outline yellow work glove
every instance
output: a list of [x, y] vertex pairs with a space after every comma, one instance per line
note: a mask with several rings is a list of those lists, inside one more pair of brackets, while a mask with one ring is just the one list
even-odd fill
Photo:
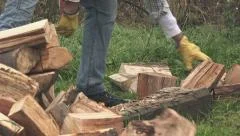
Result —
[[74, 15], [66, 15], [62, 14], [60, 18], [60, 20], [57, 26], [56, 27], [59, 34], [63, 34], [64, 35], [69, 36], [74, 33], [77, 29], [79, 24], [78, 18], [78, 14]]
[[186, 70], [190, 71], [191, 70], [193, 69], [192, 63], [194, 60], [198, 60], [202, 61], [209, 60], [211, 61], [211, 58], [210, 58], [205, 54], [202, 52], [201, 51], [199, 47], [193, 43], [189, 41], [187, 37], [186, 36], [182, 36], [184, 37], [180, 40], [178, 50], [182, 56], [184, 64], [185, 64], [186, 68]]

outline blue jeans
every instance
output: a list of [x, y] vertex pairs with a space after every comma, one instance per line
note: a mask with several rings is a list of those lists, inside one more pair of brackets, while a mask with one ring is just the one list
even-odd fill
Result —
[[29, 23], [31, 21], [35, 7], [36, 3], [37, 5], [38, 0], [7, 0], [5, 4], [5, 8], [1, 15], [0, 16], [0, 31], [3, 30], [19, 26]]
[[111, 38], [112, 33], [117, 12], [117, 0], [81, 0], [81, 4], [85, 7], [87, 13], [86, 15], [83, 36], [82, 54], [80, 68], [78, 73], [77, 82], [77, 89], [84, 92], [87, 95], [95, 95], [101, 93], [105, 91], [104, 87], [103, 82], [105, 71], [105, 66], [106, 58], [109, 42]]
[[[95, 95], [101, 93], [105, 91], [104, 87], [103, 82], [105, 71], [105, 66], [106, 58], [109, 42], [111, 38], [112, 33], [117, 12], [117, 0], [81, 0], [81, 4], [85, 7], [87, 13], [86, 16], [84, 29], [83, 36], [83, 40], [82, 51], [81, 62], [79, 70], [77, 77], [77, 81], [76, 85], [78, 90], [83, 91], [87, 95]], [[7, 0], [6, 6], [4, 11], [0, 18], [0, 30], [2, 30], [22, 25], [28, 23], [31, 19], [37, 0]]]

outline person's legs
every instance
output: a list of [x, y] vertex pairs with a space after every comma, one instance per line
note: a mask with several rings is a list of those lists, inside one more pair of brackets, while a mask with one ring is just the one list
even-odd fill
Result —
[[86, 15], [84, 30], [82, 50], [82, 53], [80, 69], [77, 80], [77, 88], [82, 91], [87, 95], [93, 95], [104, 92], [104, 88], [103, 81], [105, 70], [105, 60], [110, 39], [111, 39], [111, 34], [113, 29], [116, 16], [117, 0], [83, 0], [81, 3], [86, 9], [87, 14]]
[[35, 7], [38, 1], [39, 0], [7, 0], [5, 5], [5, 9], [4, 10], [0, 16], [0, 30], [3, 30], [16, 27], [27, 24], [28, 23], [31, 21]]
[[87, 96], [97, 101], [104, 101], [109, 99], [107, 98], [104, 100], [100, 100], [101, 95], [105, 93], [105, 90], [103, 82], [105, 71], [105, 63], [109, 42], [111, 38], [112, 32], [114, 27], [114, 23], [116, 18], [117, 6], [117, 0], [84, 0], [80, 2], [85, 8], [87, 13], [86, 16], [83, 37], [82, 54], [80, 68], [77, 79], [77, 89], [84, 92]]

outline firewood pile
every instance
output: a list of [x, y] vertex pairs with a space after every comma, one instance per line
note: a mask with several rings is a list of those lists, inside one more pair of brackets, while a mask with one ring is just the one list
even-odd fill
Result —
[[[50, 24], [47, 20], [43, 20], [38, 22], [33, 23], [23, 26], [3, 31], [0, 32], [0, 55], [1, 71], [3, 76], [4, 74], [6, 79], [2, 79], [1, 92], [0, 96], [9, 97], [19, 100], [23, 97], [30, 92], [32, 96], [37, 95], [40, 102], [42, 106], [46, 108], [49, 103], [53, 100], [54, 96], [54, 83], [57, 78], [57, 71], [63, 68], [72, 60], [72, 56], [70, 52], [65, 48], [60, 46], [57, 34], [54, 25]], [[16, 93], [16, 89], [22, 92]], [[6, 86], [10, 83], [10, 87]]]
[[170, 107], [180, 112], [186, 113], [194, 117], [202, 116], [201, 112], [210, 112], [213, 98], [225, 97], [231, 96], [235, 96], [240, 94], [240, 65], [236, 64], [226, 73], [224, 65], [208, 61], [200, 63], [181, 83], [179, 87], [176, 81], [177, 77], [173, 77], [169, 69], [166, 65], [160, 65], [127, 64], [122, 64], [120, 68], [118, 73], [109, 76], [110, 80], [117, 86], [118, 86], [124, 91], [128, 91], [135, 92], [137, 95], [139, 100], [124, 104], [122, 104], [112, 107], [111, 109], [124, 117], [124, 120], [145, 119], [149, 119], [153, 118], [162, 111], [166, 107]]
[[177, 85], [177, 77], [173, 76], [170, 69], [167, 65], [159, 64], [149, 65], [151, 64], [145, 64], [123, 63], [120, 68], [118, 73], [109, 76], [109, 79], [117, 86], [124, 91], [128, 91], [136, 93], [139, 99], [142, 99], [151, 95], [160, 90], [164, 88], [175, 87], [179, 87], [183, 89], [197, 90], [202, 89], [207, 89], [211, 91], [214, 96], [230, 95], [239, 93], [240, 85], [239, 87], [240, 81], [240, 65], [235, 63], [232, 67], [227, 73], [224, 65], [208, 61], [206, 61], [199, 64], [186, 78], [187, 79], [182, 80], [180, 85]]
[[[50, 24], [47, 19], [34, 23], [0, 32], [0, 126], [0, 136], [103, 136], [120, 136], [151, 135], [156, 136], [160, 135], [169, 136], [194, 136], [196, 133], [196, 125], [181, 116], [175, 111], [197, 114], [195, 113], [202, 113], [204, 109], [209, 109], [209, 105], [211, 104], [212, 96], [209, 91], [214, 89], [213, 94], [218, 96], [239, 93], [240, 84], [239, 73], [240, 66], [236, 65], [226, 74], [223, 65], [207, 61], [202, 63], [194, 70], [190, 74], [182, 83], [180, 87], [176, 87], [177, 77], [173, 77], [167, 65], [145, 65], [123, 64], [118, 73], [110, 77], [112, 81], [118, 85], [123, 89], [131, 89], [136, 92], [139, 97], [138, 100], [108, 108], [101, 104], [89, 99], [82, 93], [76, 93], [76, 87], [70, 87], [67, 91], [63, 91], [55, 96], [54, 89], [54, 84], [57, 78], [57, 71], [65, 67], [72, 59], [71, 53], [65, 48], [60, 46], [54, 25]], [[124, 128], [124, 121], [130, 124]], [[144, 121], [133, 121], [131, 120], [148, 119]], [[72, 94], [76, 94], [76, 98], [71, 98]], [[168, 107], [172, 108], [176, 110], [166, 109]]]
[[182, 117], [175, 111], [171, 109], [168, 109], [162, 112], [160, 116], [152, 120], [144, 121], [132, 121], [124, 130], [123, 120], [122, 116], [115, 113], [103, 105], [97, 103], [89, 99], [82, 93], [80, 93], [72, 104], [67, 105], [68, 94], [75, 88], [70, 88], [67, 92], [63, 92], [58, 95], [45, 111], [30, 94], [26, 96], [17, 102], [12, 99], [1, 98], [0, 103], [5, 103], [4, 108], [0, 107], [0, 124], [0, 134], [4, 136], [67, 136], [121, 136], [148, 135], [159, 136], [161, 133], [165, 136], [194, 136], [196, 133], [196, 128], [195, 124]]
[[120, 134], [123, 128], [123, 123], [122, 116], [116, 114], [104, 106], [100, 105], [84, 96], [82, 93], [78, 95], [76, 99], [72, 100], [72, 103], [68, 103], [70, 99], [69, 94], [75, 89], [71, 88], [66, 92], [60, 92], [56, 97], [54, 91], [54, 84], [57, 78], [57, 71], [65, 67], [72, 59], [71, 53], [65, 48], [60, 46], [57, 34], [54, 25], [50, 24], [47, 19], [41, 21], [0, 32], [0, 86], [0, 136], [47, 136], [70, 135], [86, 135], [93, 136], [106, 135], [110, 136]]

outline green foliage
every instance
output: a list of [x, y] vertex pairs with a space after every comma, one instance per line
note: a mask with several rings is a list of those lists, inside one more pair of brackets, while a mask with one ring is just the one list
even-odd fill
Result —
[[48, 21], [55, 22], [57, 21], [59, 17], [59, 13], [58, 0], [39, 0], [36, 7], [34, 15], [33, 20], [40, 20], [46, 18], [50, 20]]
[[[184, 66], [176, 49], [174, 42], [169, 39], [166, 39], [162, 31], [158, 28], [138, 27], [132, 28], [116, 25], [108, 54], [107, 61], [107, 68], [105, 80], [105, 84], [108, 91], [120, 97], [130, 99], [135, 99], [137, 95], [127, 92], [121, 92], [119, 88], [115, 86], [109, 81], [108, 76], [118, 71], [121, 63], [134, 62], [140, 62], [151, 63], [156, 62], [167, 63], [170, 67], [173, 74], [181, 79], [184, 79], [189, 74], [184, 71]], [[240, 51], [240, 41], [239, 37], [240, 29], [239, 27], [231, 28], [219, 28], [215, 26], [200, 26], [196, 27], [186, 28], [185, 33], [189, 38], [192, 41], [201, 47], [202, 51], [208, 54], [215, 62], [223, 64], [229, 69], [232, 64], [236, 63], [240, 64], [240, 59], [239, 55]], [[206, 118], [196, 121], [198, 128], [198, 136], [236, 136], [240, 135], [238, 130], [240, 126], [240, 100], [231, 98], [234, 100], [220, 100], [216, 101], [210, 114], [206, 115]], [[56, 86], [58, 91], [67, 89], [69, 85], [75, 84], [76, 77], [80, 61], [82, 37], [82, 29], [81, 29], [72, 36], [67, 38], [61, 36], [61, 43], [71, 51], [74, 57], [72, 62], [67, 69], [60, 72], [59, 79]], [[195, 65], [199, 63], [196, 61]]]
[[213, 109], [211, 113], [205, 119], [198, 122], [197, 123], [198, 127], [198, 131], [197, 135], [200, 136], [239, 136], [240, 134], [239, 127], [240, 129], [240, 104], [239, 106], [240, 101], [239, 98], [230, 98], [232, 99], [219, 100], [215, 101], [215, 104]]
[[[239, 17], [240, 9], [240, 0], [213, 0], [209, 1], [205, 0], [169, 0], [168, 2], [173, 13], [176, 17], [181, 26], [191, 25], [208, 24], [227, 25], [225, 26], [234, 25], [240, 25], [240, 15]], [[143, 24], [149, 24], [149, 19], [144, 6], [143, 1], [145, 0], [119, 0], [118, 3], [118, 15], [117, 19], [118, 23], [126, 24], [130, 25], [138, 23]], [[58, 2], [57, 0], [42, 0], [38, 2], [33, 20], [39, 20], [44, 18], [48, 18], [52, 22], [56, 23], [59, 17], [59, 13]], [[6, 0], [0, 0], [0, 14], [3, 9]], [[80, 16], [80, 21], [84, 13], [81, 9]]]

